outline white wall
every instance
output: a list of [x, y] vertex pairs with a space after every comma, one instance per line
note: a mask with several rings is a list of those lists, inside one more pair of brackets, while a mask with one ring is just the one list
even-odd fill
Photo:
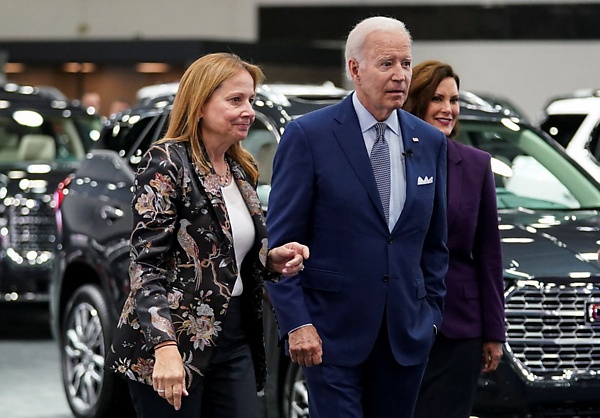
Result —
[[257, 35], [257, 9], [255, 0], [0, 0], [0, 40], [57, 39], [115, 39], [198, 38], [222, 40], [255, 40]]
[[[185, 37], [225, 40], [256, 41], [258, 5], [397, 5], [399, 0], [4, 0], [0, 0], [0, 40], [53, 39], [125, 39], [138, 38], [147, 39]], [[439, 59], [451, 63], [460, 75], [463, 89], [493, 93], [509, 98], [522, 108], [530, 119], [535, 119], [545, 101], [555, 95], [567, 93], [580, 88], [600, 87], [600, 80], [596, 70], [600, 56], [600, 41], [554, 42], [497, 41], [441, 42], [420, 42], [416, 38], [413, 50], [415, 64], [426, 59]], [[528, 4], [555, 3], [559, 1], [519, 0], [439, 0], [435, 1], [417, 0], [402, 0], [402, 4], [480, 4], [489, 5], [523, 3]], [[598, 0], [575, 0], [571, 3], [598, 3]]]
[[450, 63], [461, 78], [461, 89], [493, 93], [508, 98], [521, 108], [531, 120], [536, 120], [539, 112], [547, 100], [553, 96], [570, 93], [577, 89], [600, 88], [600, 75], [598, 71], [600, 63], [600, 41], [551, 41], [473, 42], [421, 42], [415, 41], [413, 47], [413, 59], [415, 64], [427, 59], [436, 59]]

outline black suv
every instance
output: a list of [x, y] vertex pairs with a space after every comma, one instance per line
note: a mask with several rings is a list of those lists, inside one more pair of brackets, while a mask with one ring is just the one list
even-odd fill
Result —
[[13, 302], [48, 301], [50, 276], [54, 259], [54, 248], [56, 244], [56, 225], [52, 195], [60, 181], [76, 168], [94, 142], [98, 140], [101, 128], [101, 120], [84, 109], [69, 102], [61, 93], [54, 89], [5, 83], [0, 86], [0, 302]]
[[[588, 416], [599, 410], [600, 369], [600, 266], [596, 263], [597, 233], [600, 228], [600, 186], [565, 154], [558, 144], [538, 130], [489, 106], [478, 106], [464, 99], [461, 104], [460, 133], [456, 140], [490, 152], [496, 181], [505, 273], [506, 320], [508, 336], [501, 365], [496, 372], [481, 377], [475, 410], [480, 416], [507, 414], [529, 417], [548, 412], [570, 416]], [[60, 248], [51, 301], [54, 328], [59, 337], [64, 385], [71, 408], [77, 417], [105, 416], [117, 404], [119, 395], [127, 402], [127, 390], [120, 389], [121, 380], [102, 369], [104, 355], [128, 290], [129, 240], [132, 223], [130, 204], [134, 169], [149, 145], [163, 134], [173, 97], [145, 98], [141, 105], [111, 121], [100, 137], [104, 149], [92, 152], [77, 172], [65, 181], [57, 194], [57, 213], [63, 221], [59, 237]], [[294, 116], [328, 103], [295, 96], [274, 94], [276, 90], [263, 87], [256, 100], [257, 121], [243, 145], [257, 157], [261, 174], [259, 191], [263, 207], [267, 211], [272, 158], [282, 130]], [[289, 360], [277, 342], [276, 322], [265, 293], [265, 324], [269, 378], [262, 398], [265, 418], [308, 417], [308, 396], [300, 368]]]

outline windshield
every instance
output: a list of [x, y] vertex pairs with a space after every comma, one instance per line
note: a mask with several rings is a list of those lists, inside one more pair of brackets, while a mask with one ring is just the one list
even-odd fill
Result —
[[522, 125], [517, 124], [508, 119], [503, 119], [502, 122], [486, 122], [471, 120], [461, 120], [459, 133], [455, 140], [483, 150], [492, 155], [492, 168], [495, 177], [499, 209], [527, 208], [532, 209], [575, 209], [600, 207], [600, 191], [595, 183], [591, 181], [573, 164], [535, 132]]
[[29, 109], [10, 109], [10, 111], [0, 113], [0, 163], [7, 163], [37, 161], [43, 162], [62, 161], [77, 161], [83, 159], [93, 142], [98, 140], [102, 122], [97, 117], [81, 113], [76, 115], [68, 110], [45, 112]]

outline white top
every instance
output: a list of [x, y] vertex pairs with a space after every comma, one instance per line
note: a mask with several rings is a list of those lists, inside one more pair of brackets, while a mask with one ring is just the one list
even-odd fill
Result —
[[228, 186], [222, 187], [223, 195], [231, 226], [238, 276], [233, 289], [232, 296], [238, 296], [242, 294], [243, 288], [243, 284], [240, 275], [242, 261], [253, 246], [255, 238], [255, 230], [253, 222], [248, 209], [234, 179]]
[[[398, 115], [395, 111], [384, 121], [387, 126], [385, 133], [385, 137], [389, 147], [390, 155], [391, 182], [389, 216], [389, 222], [388, 226], [390, 231], [393, 229], [401, 214], [406, 200], [406, 176], [404, 156], [404, 149]], [[369, 156], [376, 139], [376, 132], [374, 126], [378, 121], [373, 116], [359, 101], [355, 92], [352, 97], [353, 105], [356, 112], [365, 143], [366, 148]]]

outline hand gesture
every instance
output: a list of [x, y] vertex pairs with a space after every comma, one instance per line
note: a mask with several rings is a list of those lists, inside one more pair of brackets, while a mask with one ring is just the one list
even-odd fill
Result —
[[309, 258], [309, 250], [307, 246], [295, 242], [291, 242], [282, 246], [271, 249], [268, 253], [267, 262], [267, 268], [287, 276], [292, 276], [296, 274], [304, 268], [304, 260]]

